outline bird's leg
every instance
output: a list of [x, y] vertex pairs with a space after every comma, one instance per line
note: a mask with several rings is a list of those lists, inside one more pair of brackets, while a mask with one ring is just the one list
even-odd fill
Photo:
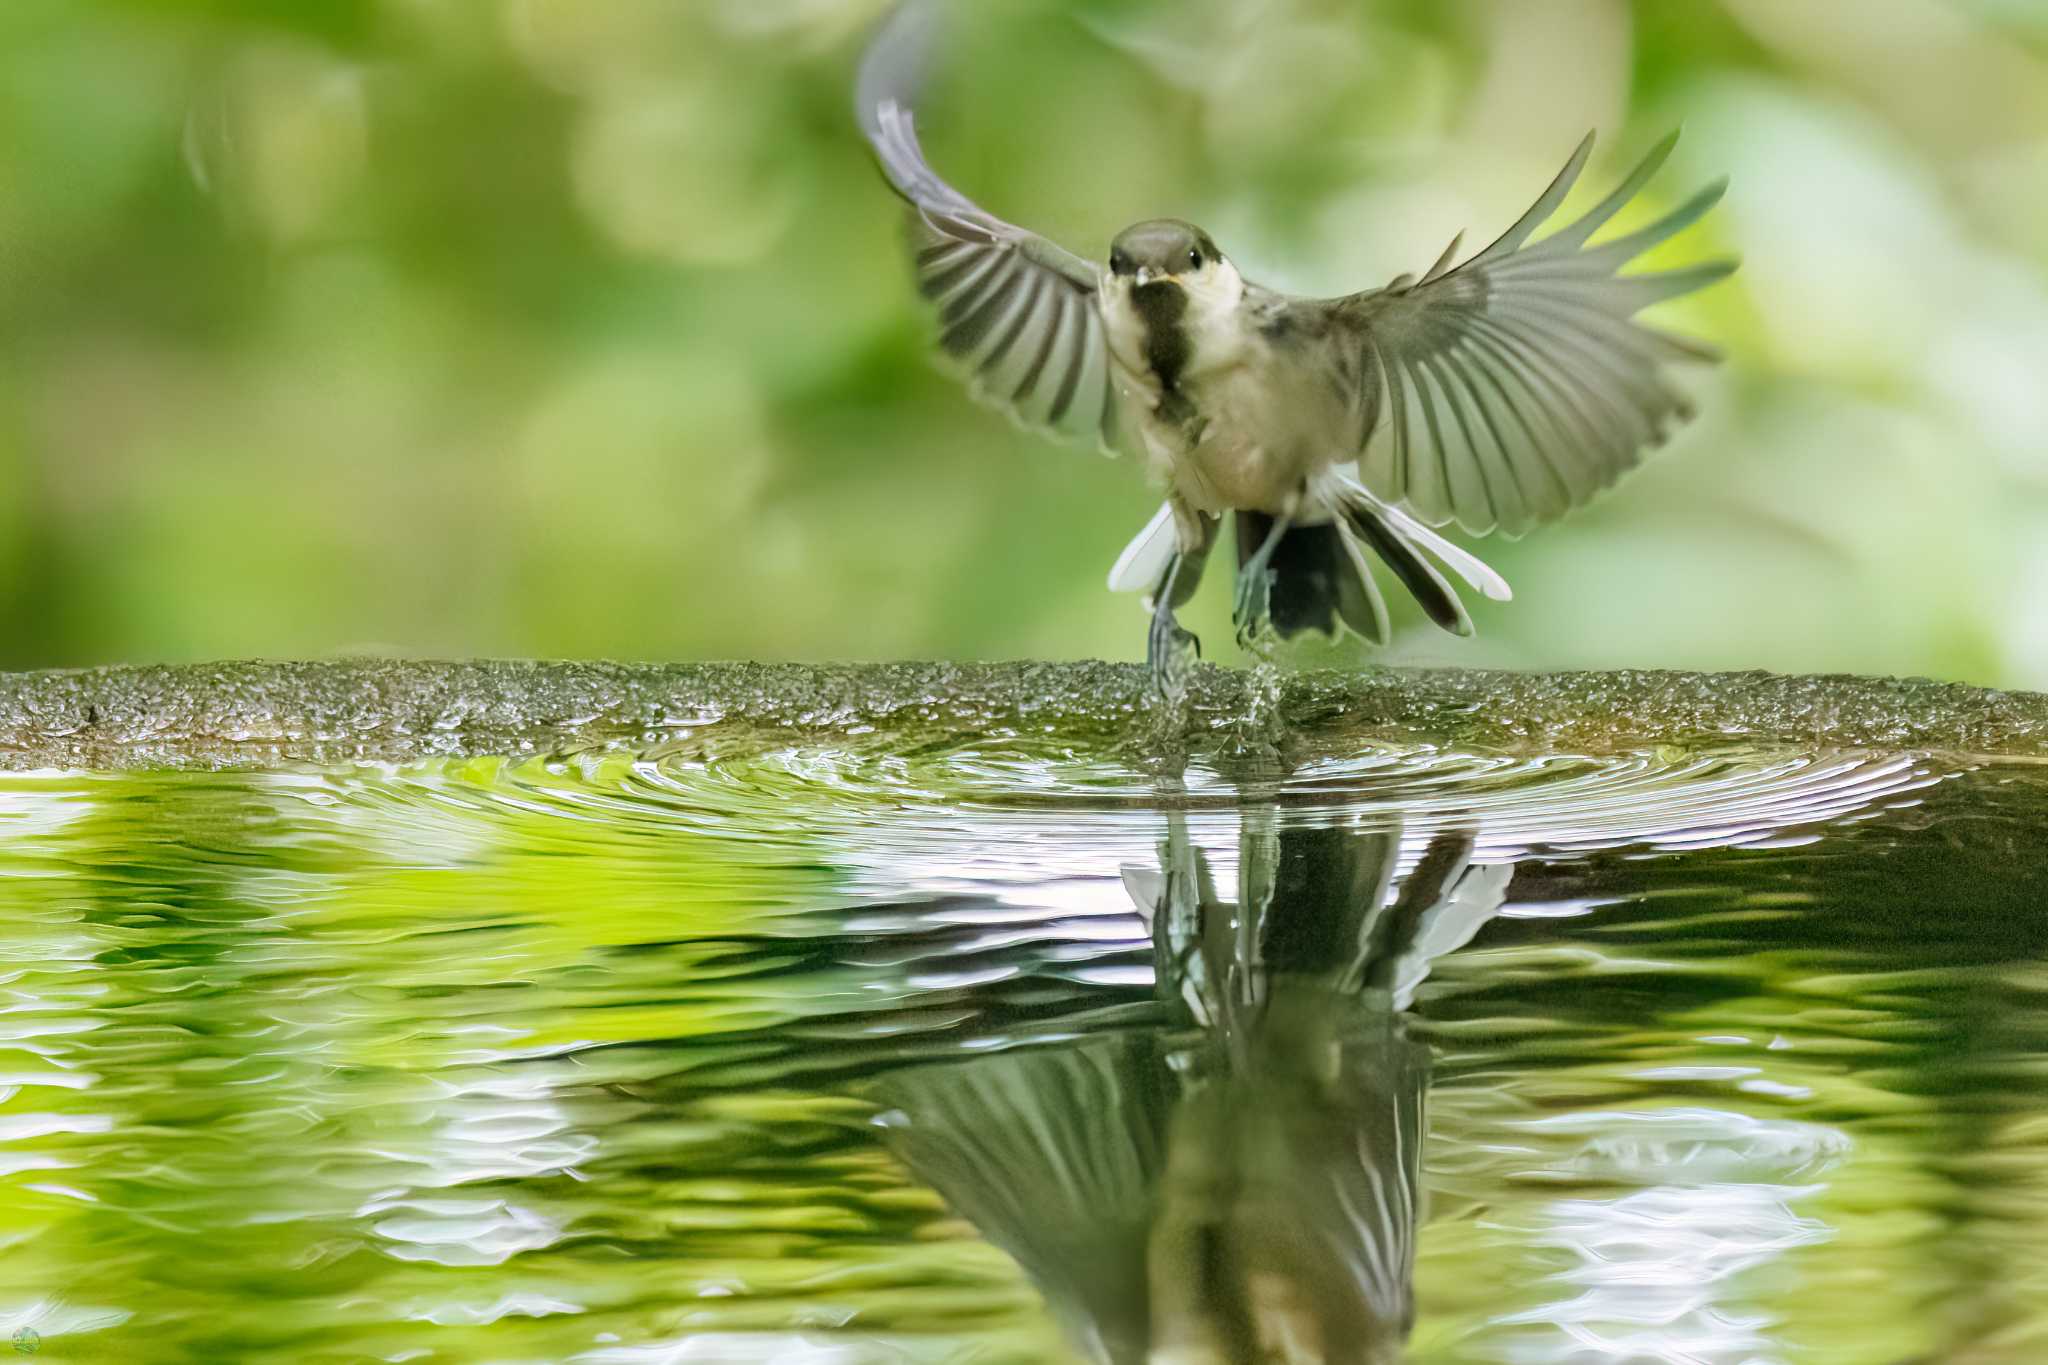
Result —
[[1239, 645], [1249, 650], [1253, 648], [1258, 637], [1268, 624], [1272, 582], [1271, 561], [1279, 543], [1291, 528], [1293, 513], [1291, 509], [1275, 517], [1267, 534], [1254, 554], [1240, 566], [1237, 577], [1233, 611]]
[[1200, 656], [1199, 640], [1179, 626], [1175, 612], [1192, 598], [1200, 582], [1220, 524], [1217, 518], [1195, 510], [1176, 499], [1168, 499], [1174, 510], [1176, 548], [1153, 595], [1153, 615], [1148, 640], [1147, 658], [1153, 685], [1160, 695], [1172, 701], [1184, 691], [1188, 665]]
[[[1198, 660], [1201, 649], [1197, 637], [1179, 626], [1175, 613], [1177, 603], [1192, 593], [1183, 578], [1190, 573], [1189, 555], [1176, 550], [1154, 596], [1153, 616], [1148, 634], [1147, 662], [1154, 687], [1163, 696], [1175, 696], [1183, 682], [1181, 660], [1190, 651]], [[1198, 560], [1192, 567], [1192, 575], [1199, 578], [1200, 564]]]

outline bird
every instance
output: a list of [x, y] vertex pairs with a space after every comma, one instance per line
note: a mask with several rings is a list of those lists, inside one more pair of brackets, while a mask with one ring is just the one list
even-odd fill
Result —
[[1176, 614], [1192, 598], [1225, 519], [1231, 520], [1237, 560], [1233, 613], [1239, 643], [1256, 650], [1309, 633], [1387, 643], [1389, 612], [1367, 556], [1377, 558], [1439, 628], [1468, 637], [1474, 626], [1451, 576], [1491, 600], [1511, 600], [1504, 578], [1437, 528], [1515, 537], [1586, 505], [1695, 414], [1669, 369], [1721, 359], [1716, 347], [1639, 322], [1641, 310], [1712, 285], [1737, 269], [1732, 258], [1623, 275], [1622, 268], [1707, 215], [1728, 187], [1718, 179], [1646, 225], [1594, 245], [1589, 240], [1635, 198], [1670, 156], [1678, 133], [1661, 139], [1615, 189], [1570, 224], [1537, 238], [1575, 186], [1593, 151], [1589, 133], [1530, 208], [1487, 247], [1461, 259], [1462, 232], [1426, 271], [1339, 298], [1298, 297], [1255, 283], [1200, 225], [1173, 218], [1146, 219], [1120, 232], [1099, 264], [988, 212], [939, 176], [922, 151], [913, 106], [933, 23], [929, 5], [910, 0], [870, 42], [856, 87], [857, 114], [887, 183], [906, 204], [918, 289], [937, 313], [938, 345], [978, 398], [1043, 433], [1137, 456], [1164, 491], [1164, 503], [1113, 564], [1110, 590], [1145, 594], [1152, 612], [1146, 652], [1153, 679], [1166, 691], [1201, 647]]

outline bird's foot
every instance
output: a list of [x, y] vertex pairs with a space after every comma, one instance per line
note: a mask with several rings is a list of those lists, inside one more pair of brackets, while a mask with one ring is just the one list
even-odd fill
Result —
[[1233, 611], [1237, 643], [1248, 652], [1261, 654], [1271, 632], [1271, 592], [1274, 576], [1271, 571], [1262, 567], [1249, 566], [1237, 579]]
[[1181, 628], [1171, 611], [1159, 611], [1154, 615], [1148, 636], [1147, 660], [1154, 689], [1162, 697], [1173, 699], [1184, 694], [1189, 670], [1200, 658], [1200, 642], [1194, 634]]

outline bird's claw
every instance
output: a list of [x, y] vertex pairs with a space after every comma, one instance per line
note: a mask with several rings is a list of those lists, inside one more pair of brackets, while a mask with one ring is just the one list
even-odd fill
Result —
[[1271, 620], [1270, 599], [1274, 576], [1270, 570], [1259, 569], [1240, 574], [1236, 586], [1233, 611], [1237, 643], [1248, 652], [1258, 652], [1268, 634]]

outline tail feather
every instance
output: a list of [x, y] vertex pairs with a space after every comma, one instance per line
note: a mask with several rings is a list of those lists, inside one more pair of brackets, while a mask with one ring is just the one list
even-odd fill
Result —
[[1339, 579], [1338, 616], [1366, 641], [1383, 646], [1392, 636], [1386, 603], [1362, 550], [1355, 537], [1344, 533], [1339, 526], [1337, 540], [1350, 572]]
[[1163, 505], [1143, 530], [1127, 545], [1110, 571], [1108, 585], [1111, 592], [1133, 592], [1147, 594], [1147, 609], [1166, 586], [1166, 579], [1178, 556], [1179, 566], [1169, 607], [1179, 608], [1191, 600], [1198, 586], [1217, 533], [1217, 520], [1206, 515], [1197, 519], [1204, 537], [1200, 545], [1191, 548], [1182, 545], [1172, 502]]
[[1157, 513], [1120, 554], [1108, 577], [1108, 587], [1111, 592], [1150, 593], [1160, 585], [1176, 547], [1176, 529], [1171, 504], [1162, 504]]
[[[1269, 606], [1271, 625], [1280, 637], [1287, 640], [1312, 631], [1335, 637], [1342, 625], [1377, 645], [1390, 638], [1385, 603], [1364, 561], [1338, 523], [1291, 528], [1279, 542], [1270, 561], [1271, 587]], [[1265, 541], [1275, 518], [1257, 511], [1237, 512], [1235, 530], [1240, 569]]]
[[1397, 506], [1381, 503], [1355, 480], [1340, 476], [1339, 485], [1342, 494], [1351, 502], [1368, 508], [1411, 544], [1425, 550], [1476, 590], [1493, 601], [1512, 601], [1512, 591], [1504, 579], [1487, 564], [1448, 540]]
[[[1390, 637], [1386, 604], [1369, 566], [1368, 549], [1390, 569], [1436, 626], [1461, 637], [1474, 634], [1474, 626], [1456, 588], [1431, 555], [1488, 597], [1505, 601], [1510, 594], [1504, 581], [1482, 562], [1359, 491], [1359, 495], [1344, 499], [1335, 522], [1291, 528], [1276, 545], [1270, 564], [1269, 616], [1273, 630], [1284, 640], [1315, 631], [1334, 637], [1345, 627], [1372, 644], [1384, 644]], [[1275, 519], [1261, 512], [1239, 511], [1234, 518], [1240, 570], [1267, 538]]]
[[1343, 521], [1383, 560], [1415, 598], [1436, 626], [1465, 638], [1473, 634], [1473, 625], [1458, 595], [1441, 573], [1391, 524], [1370, 507], [1355, 502], [1344, 509]]

